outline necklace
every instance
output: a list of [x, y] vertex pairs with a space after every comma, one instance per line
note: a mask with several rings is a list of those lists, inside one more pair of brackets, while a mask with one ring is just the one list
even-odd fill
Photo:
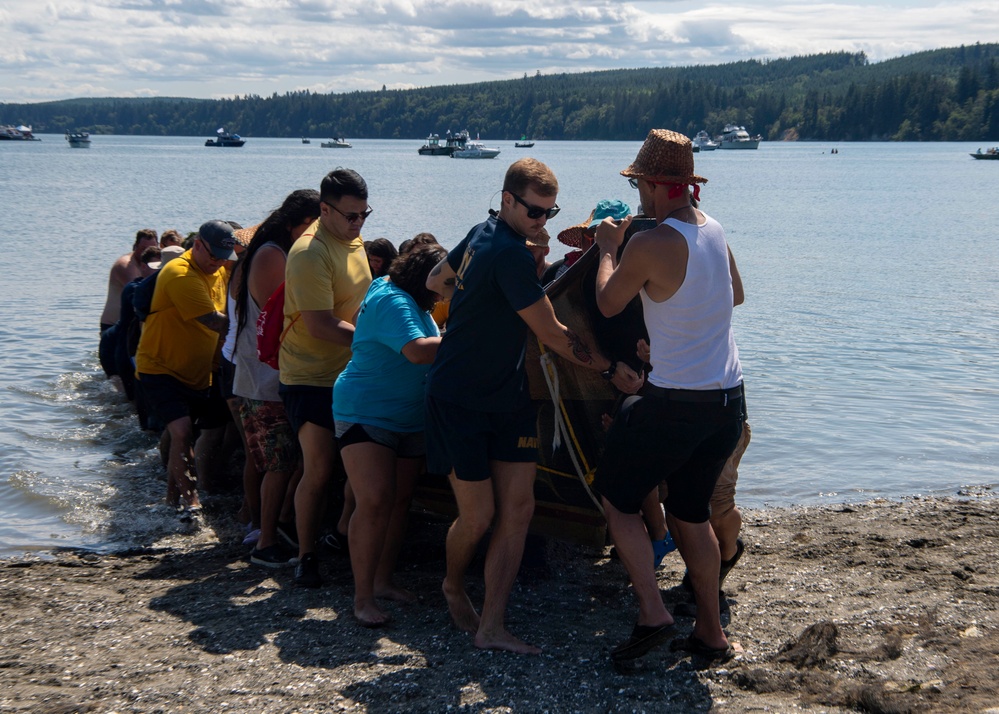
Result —
[[[693, 208], [689, 205], [685, 205], [687, 206], [682, 206], [672, 211], [664, 218], [664, 222], [670, 218], [676, 213]], [[681, 219], [676, 219], [679, 220]], [[686, 222], [688, 221], [683, 221]]]

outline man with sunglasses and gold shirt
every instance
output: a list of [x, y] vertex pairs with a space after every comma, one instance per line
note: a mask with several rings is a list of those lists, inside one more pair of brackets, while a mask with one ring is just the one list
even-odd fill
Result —
[[[454, 624], [473, 635], [475, 647], [536, 655], [540, 649], [517, 638], [505, 629], [505, 609], [522, 557], [526, 535], [534, 510], [533, 488], [538, 450], [535, 408], [530, 399], [524, 361], [528, 329], [559, 355], [583, 367], [598, 370], [621, 390], [632, 394], [641, 386], [641, 377], [625, 365], [612, 362], [591, 348], [559, 321], [540, 284], [537, 265], [529, 246], [559, 209], [556, 203], [558, 183], [549, 166], [527, 157], [511, 164], [505, 176], [499, 213], [473, 228], [431, 273], [426, 286], [451, 300], [447, 330], [428, 378], [426, 434], [429, 472], [449, 474], [459, 513], [447, 536], [447, 573], [442, 587]], [[469, 599], [463, 577], [485, 532], [493, 527], [485, 564], [485, 594], [481, 616]]]
[[325, 492], [333, 470], [336, 453], [332, 407], [332, 386], [350, 359], [354, 329], [353, 320], [372, 279], [360, 232], [371, 211], [366, 181], [354, 170], [337, 168], [323, 179], [320, 190], [320, 216], [293, 245], [287, 257], [285, 279], [284, 327], [286, 331], [279, 354], [280, 394], [293, 429], [297, 434], [303, 457], [303, 475], [294, 497], [300, 560], [294, 573], [297, 586], [315, 588], [322, 584], [316, 550]]

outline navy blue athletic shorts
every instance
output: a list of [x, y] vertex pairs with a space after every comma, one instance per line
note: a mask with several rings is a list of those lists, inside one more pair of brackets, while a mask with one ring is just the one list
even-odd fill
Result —
[[426, 432], [428, 473], [447, 474], [454, 470], [457, 479], [464, 481], [481, 481], [489, 479], [491, 475], [489, 462], [493, 460], [518, 463], [538, 461], [537, 415], [535, 406], [530, 402], [522, 409], [511, 412], [481, 412], [428, 396], [426, 403]]

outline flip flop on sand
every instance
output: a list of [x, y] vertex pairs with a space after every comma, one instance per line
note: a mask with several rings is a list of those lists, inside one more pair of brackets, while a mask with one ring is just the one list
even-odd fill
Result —
[[656, 626], [647, 626], [636, 624], [629, 639], [612, 650], [611, 655], [612, 659], [617, 662], [636, 659], [642, 657], [654, 648], [666, 642], [669, 638], [673, 628], [673, 623]]
[[671, 649], [676, 650], [683, 650], [688, 652], [693, 655], [701, 657], [711, 661], [722, 663], [732, 659], [735, 653], [734, 649], [729, 645], [722, 648], [715, 648], [711, 647], [694, 635], [690, 635], [686, 638], [675, 640], [671, 645]]

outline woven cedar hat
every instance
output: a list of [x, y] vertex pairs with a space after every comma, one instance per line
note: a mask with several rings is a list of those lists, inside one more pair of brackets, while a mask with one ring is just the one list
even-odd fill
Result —
[[260, 225], [258, 224], [247, 228], [244, 228], [234, 231], [234, 235], [238, 243], [239, 243], [244, 247], [248, 247]]
[[587, 230], [595, 212], [591, 211], [590, 216], [580, 224], [577, 224], [561, 231], [557, 236], [557, 240], [567, 246], [572, 247], [577, 249], [582, 247], [582, 239], [583, 233]]
[[620, 173], [627, 177], [650, 179], [658, 182], [685, 185], [697, 183], [706, 183], [707, 179], [694, 174], [694, 164], [692, 144], [689, 138], [680, 133], [662, 129], [653, 129], [649, 133], [636, 158], [632, 164]]
[[590, 214], [586, 221], [566, 229], [559, 233], [558, 240], [568, 246], [576, 248], [583, 248], [583, 235], [595, 227], [606, 218], [610, 217], [616, 220], [620, 220], [631, 214], [630, 206], [619, 200], [605, 200], [598, 201], [595, 208]]
[[530, 246], [543, 247], [548, 247], [550, 240], [550, 235], [545, 228], [541, 228], [537, 235], [532, 239], [527, 239], [526, 244]]

